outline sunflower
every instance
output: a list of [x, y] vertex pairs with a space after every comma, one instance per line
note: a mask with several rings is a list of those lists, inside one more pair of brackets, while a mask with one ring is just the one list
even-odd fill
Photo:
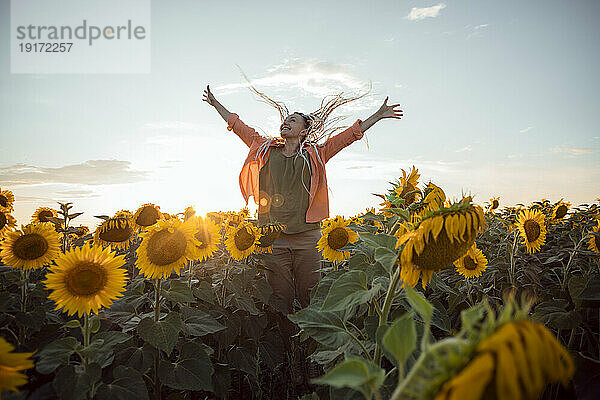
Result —
[[19, 230], [7, 233], [4, 241], [0, 243], [0, 258], [2, 258], [4, 264], [20, 269], [27, 270], [40, 268], [45, 265], [50, 263], [59, 255], [60, 249], [59, 245], [60, 239], [58, 233], [53, 229], [53, 224], [49, 222], [43, 223], [36, 223], [25, 225]]
[[397, 197], [401, 198], [405, 200], [405, 207], [415, 202], [420, 195], [417, 193], [409, 193], [417, 190], [418, 180], [420, 176], [418, 173], [418, 168], [417, 170], [413, 164], [412, 168], [408, 174], [403, 168], [402, 171], [403, 175], [400, 179], [400, 185], [396, 187], [394, 191]]
[[239, 225], [245, 221], [247, 217], [248, 214], [247, 214], [246, 210], [242, 210], [242, 211], [238, 213], [234, 212], [227, 212], [225, 222], [227, 226], [231, 227], [235, 227]]
[[258, 253], [267, 253], [272, 252], [272, 248], [273, 244], [279, 237], [281, 233], [285, 228], [285, 225], [275, 223], [264, 225], [259, 227], [260, 236], [256, 251]]
[[132, 212], [128, 210], [123, 209], [119, 211], [118, 211], [114, 214], [113, 218], [118, 218], [122, 217], [127, 218], [133, 218], [133, 214]]
[[14, 197], [13, 193], [9, 190], [0, 190], [0, 212], [5, 212], [9, 213], [13, 211], [14, 209]]
[[349, 257], [350, 253], [349, 251], [341, 251], [340, 249], [351, 243], [358, 241], [358, 234], [347, 227], [348, 223], [343, 217], [337, 217], [332, 220], [321, 230], [322, 236], [317, 243], [318, 250], [322, 252], [324, 258], [329, 261], [343, 261]]
[[552, 211], [552, 213], [551, 220], [554, 221], [561, 220], [564, 218], [568, 211], [571, 204], [570, 202], [563, 202], [561, 198], [555, 205]]
[[16, 226], [16, 220], [12, 215], [7, 212], [4, 212], [0, 211], [0, 240], [9, 232], [13, 230]]
[[450, 268], [453, 262], [464, 255], [474, 243], [477, 232], [482, 231], [486, 224], [484, 214], [480, 206], [471, 204], [471, 197], [467, 197], [447, 208], [443, 207], [425, 216], [416, 227], [400, 236], [397, 242], [397, 248], [404, 244], [400, 258], [401, 268], [401, 279], [407, 284], [413, 287], [417, 284], [419, 277], [423, 272], [422, 286], [425, 288], [435, 270]]
[[207, 218], [209, 218], [214, 222], [219, 225], [221, 225], [223, 222], [225, 218], [225, 217], [222, 212], [210, 212], [207, 214]]
[[445, 203], [446, 197], [444, 191], [439, 187], [431, 182], [430, 181], [425, 190], [426, 195], [423, 201], [424, 205], [423, 212], [430, 211], [434, 211], [440, 208]]
[[527, 248], [527, 253], [532, 253], [539, 250], [545, 242], [546, 232], [546, 227], [544, 221], [545, 220], [544, 215], [541, 211], [533, 210], [522, 210], [519, 215], [516, 223], [523, 241]]
[[188, 206], [183, 213], [183, 220], [185, 221], [194, 216], [196, 212], [195, 211], [192, 206]]
[[490, 199], [490, 204], [488, 210], [488, 211], [492, 211], [497, 209], [499, 205], [499, 195], [498, 197], [494, 197]]
[[251, 223], [243, 220], [238, 226], [229, 226], [227, 230], [225, 244], [232, 257], [237, 260], [241, 260], [254, 252], [259, 242], [260, 236], [259, 230]]
[[125, 290], [126, 279], [126, 269], [121, 268], [125, 263], [125, 255], [115, 255], [108, 247], [103, 249], [95, 245], [90, 247], [85, 245], [79, 248], [74, 248], [62, 255], [56, 261], [56, 266], [52, 266], [46, 277], [45, 283], [47, 288], [52, 291], [48, 297], [56, 303], [56, 310], [62, 308], [69, 316], [77, 313], [78, 318], [89, 312], [97, 313], [101, 307], [109, 307], [115, 299], [121, 296]]
[[214, 221], [207, 219], [203, 219], [199, 217], [195, 217], [195, 221], [194, 236], [200, 244], [197, 247], [197, 258], [201, 261], [207, 260], [209, 258], [215, 253], [221, 240], [220, 232], [220, 228]]
[[29, 359], [34, 353], [13, 353], [14, 346], [7, 342], [4, 338], [0, 337], [0, 397], [3, 390], [10, 390], [14, 392], [18, 391], [17, 387], [26, 384], [28, 379], [27, 377], [28, 376], [18, 371], [20, 371], [35, 367], [33, 361]]
[[163, 213], [160, 212], [159, 207], [151, 203], [146, 203], [139, 207], [133, 217], [133, 221], [136, 229], [140, 231], [146, 229], [154, 224], [158, 221], [163, 218]]
[[94, 243], [95, 243], [104, 247], [110, 245], [114, 248], [124, 250], [128, 250], [133, 242], [134, 236], [134, 228], [130, 218], [124, 217], [120, 217], [118, 218], [111, 218], [105, 221], [95, 230], [94, 237]]
[[435, 396], [435, 400], [477, 400], [493, 396], [499, 400], [509, 400], [525, 398], [539, 398], [546, 384], [552, 382], [561, 382], [566, 385], [574, 373], [574, 363], [568, 351], [562, 346], [548, 329], [542, 325], [528, 320], [508, 322], [502, 325], [492, 334], [477, 344], [475, 355], [459, 373], [443, 385], [440, 392]]
[[169, 220], [160, 220], [146, 231], [140, 235], [142, 241], [137, 252], [138, 257], [136, 263], [141, 272], [149, 279], [153, 279], [168, 278], [174, 269], [178, 275], [180, 269], [186, 265], [188, 260], [196, 259], [196, 247], [200, 244], [194, 237], [194, 226], [193, 221], [182, 222], [176, 218]]
[[88, 234], [90, 230], [89, 229], [87, 226], [83, 225], [79, 225], [79, 226], [74, 228], [76, 229], [75, 235], [80, 238]]
[[[589, 235], [588, 244], [588, 248], [593, 251], [597, 253], [600, 253], [600, 236], [598, 235], [594, 235], [590, 233]], [[598, 219], [597, 224], [594, 228], [593, 226], [592, 232], [599, 233], [600, 231], [600, 219], [599, 221]]]
[[33, 223], [46, 222], [50, 222], [49, 218], [47, 217], [52, 217], [56, 218], [58, 214], [57, 215], [57, 211], [51, 208], [47, 207], [38, 207], [34, 213], [31, 218], [31, 222]]
[[466, 254], [455, 261], [454, 264], [456, 269], [459, 274], [464, 276], [467, 279], [481, 276], [482, 272], [487, 268], [488, 263], [487, 259], [481, 250], [477, 248], [475, 242], [472, 247], [468, 250]]

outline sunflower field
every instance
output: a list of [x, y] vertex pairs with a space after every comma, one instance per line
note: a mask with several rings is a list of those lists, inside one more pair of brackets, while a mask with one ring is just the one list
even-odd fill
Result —
[[336, 216], [323, 221], [317, 247], [323, 257], [320, 282], [311, 290], [310, 305], [285, 316], [297, 329], [289, 348], [277, 322], [282, 317], [265, 274], [273, 244], [284, 227], [278, 223], [260, 226], [247, 209], [197, 215], [191, 206], [178, 214], [163, 213], [156, 204], [142, 204], [136, 211], [122, 210], [113, 215], [97, 215], [100, 225], [94, 229], [72, 222], [83, 213], [74, 211], [73, 203], [58, 203], [59, 208], [39, 207], [29, 221], [19, 225], [12, 215], [16, 199], [9, 189], [0, 187], [0, 399], [259, 399], [588, 399], [600, 397], [600, 201], [574, 206], [562, 199], [555, 202], [545, 199], [508, 208], [497, 196], [478, 205], [470, 195], [452, 201], [434, 182], [421, 183], [415, 166], [401, 175], [371, 208], [350, 217]]

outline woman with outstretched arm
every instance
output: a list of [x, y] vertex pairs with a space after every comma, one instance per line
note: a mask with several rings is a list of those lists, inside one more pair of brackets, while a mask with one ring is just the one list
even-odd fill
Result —
[[404, 112], [397, 108], [399, 104], [387, 105], [388, 96], [379, 109], [365, 120], [357, 119], [354, 124], [340, 133], [329, 137], [324, 143], [318, 144], [318, 140], [325, 137], [325, 121], [330, 113], [338, 106], [362, 97], [344, 98], [339, 95], [315, 112], [307, 114], [296, 112], [289, 114], [286, 107], [272, 100], [252, 87], [254, 91], [279, 110], [281, 116], [280, 137], [270, 138], [261, 135], [241, 121], [238, 115], [230, 112], [217, 100], [207, 85], [203, 100], [215, 108], [227, 124], [227, 129], [236, 133], [250, 149], [239, 177], [240, 189], [247, 203], [250, 195], [258, 205], [259, 224], [274, 222], [285, 224], [285, 229], [273, 245], [273, 257], [267, 263], [267, 278], [273, 290], [272, 303], [282, 314], [280, 318], [280, 328], [288, 346], [295, 327], [283, 314], [293, 313], [294, 298], [298, 299], [302, 309], [310, 304], [310, 289], [320, 280], [320, 256], [317, 249], [317, 242], [320, 238], [320, 222], [329, 217], [328, 192], [325, 165], [329, 159], [347, 146], [363, 137], [364, 132], [380, 120], [388, 118], [400, 119]]

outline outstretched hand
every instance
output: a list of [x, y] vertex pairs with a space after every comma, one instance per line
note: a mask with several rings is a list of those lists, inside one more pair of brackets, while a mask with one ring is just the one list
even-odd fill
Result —
[[380, 119], [387, 118], [391, 118], [400, 119], [403, 115], [403, 110], [399, 109], [396, 110], [395, 107], [399, 107], [400, 105], [401, 104], [387, 105], [387, 102], [389, 96], [384, 100], [384, 102], [380, 108], [376, 113], [379, 117]]
[[203, 101], [205, 101], [209, 104], [213, 106], [215, 106], [216, 102], [216, 100], [210, 89], [208, 84], [207, 87], [204, 92], [204, 96]]

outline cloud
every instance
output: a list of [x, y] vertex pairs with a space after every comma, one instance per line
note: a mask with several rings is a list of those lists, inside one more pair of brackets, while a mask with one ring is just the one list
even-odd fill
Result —
[[442, 3], [438, 4], [438, 5], [426, 8], [412, 8], [410, 12], [406, 18], [410, 20], [421, 20], [428, 17], [438, 17], [440, 10], [446, 7], [446, 5]]
[[572, 156], [579, 156], [593, 153], [597, 151], [597, 149], [589, 148], [580, 148], [565, 146], [555, 146], [557, 147], [550, 148], [550, 152], [555, 153], [564, 153], [568, 154]]
[[472, 147], [473, 146], [469, 145], [467, 146], [466, 146], [460, 149], [454, 151], [457, 152], [472, 151]]
[[65, 190], [61, 191], [56, 191], [55, 193], [60, 197], [65, 198], [69, 198], [73, 199], [76, 198], [78, 199], [83, 198], [87, 198], [100, 197], [100, 195], [91, 190]]
[[135, 170], [131, 168], [131, 162], [118, 160], [89, 160], [82, 163], [53, 168], [49, 167], [41, 167], [19, 163], [8, 167], [0, 168], [0, 184], [13, 186], [46, 184], [55, 183], [78, 184], [94, 185], [113, 184], [134, 183], [146, 180], [148, 176], [148, 172]]
[[519, 130], [520, 133], [525, 133], [529, 131], [535, 127], [533, 126], [528, 126], [527, 128]]
[[[313, 59], [285, 58], [282, 63], [267, 69], [267, 74], [261, 78], [250, 79], [253, 86], [263, 93], [263, 88], [270, 88], [265, 94], [276, 101], [281, 101], [273, 92], [282, 92], [291, 89], [299, 89], [304, 92], [301, 97], [308, 95], [320, 97], [344, 92], [346, 96], [364, 93], [367, 89], [368, 84], [349, 72], [350, 64], [343, 64]], [[245, 80], [241, 83], [232, 83], [216, 86], [213, 91], [217, 95], [237, 93], [243, 88], [250, 87]], [[348, 104], [354, 106], [358, 103], [367, 108], [373, 106], [372, 101], [368, 101], [369, 95], [359, 100]], [[257, 99], [259, 95], [253, 94]], [[289, 109], [290, 105], [286, 103]]]
[[[468, 39], [474, 36], [481, 36], [481, 30], [489, 26], [489, 24], [480, 24], [475, 26], [474, 26], [471, 31], [467, 36], [466, 39]], [[466, 25], [465, 28], [468, 29], [469, 29], [471, 25]]]

